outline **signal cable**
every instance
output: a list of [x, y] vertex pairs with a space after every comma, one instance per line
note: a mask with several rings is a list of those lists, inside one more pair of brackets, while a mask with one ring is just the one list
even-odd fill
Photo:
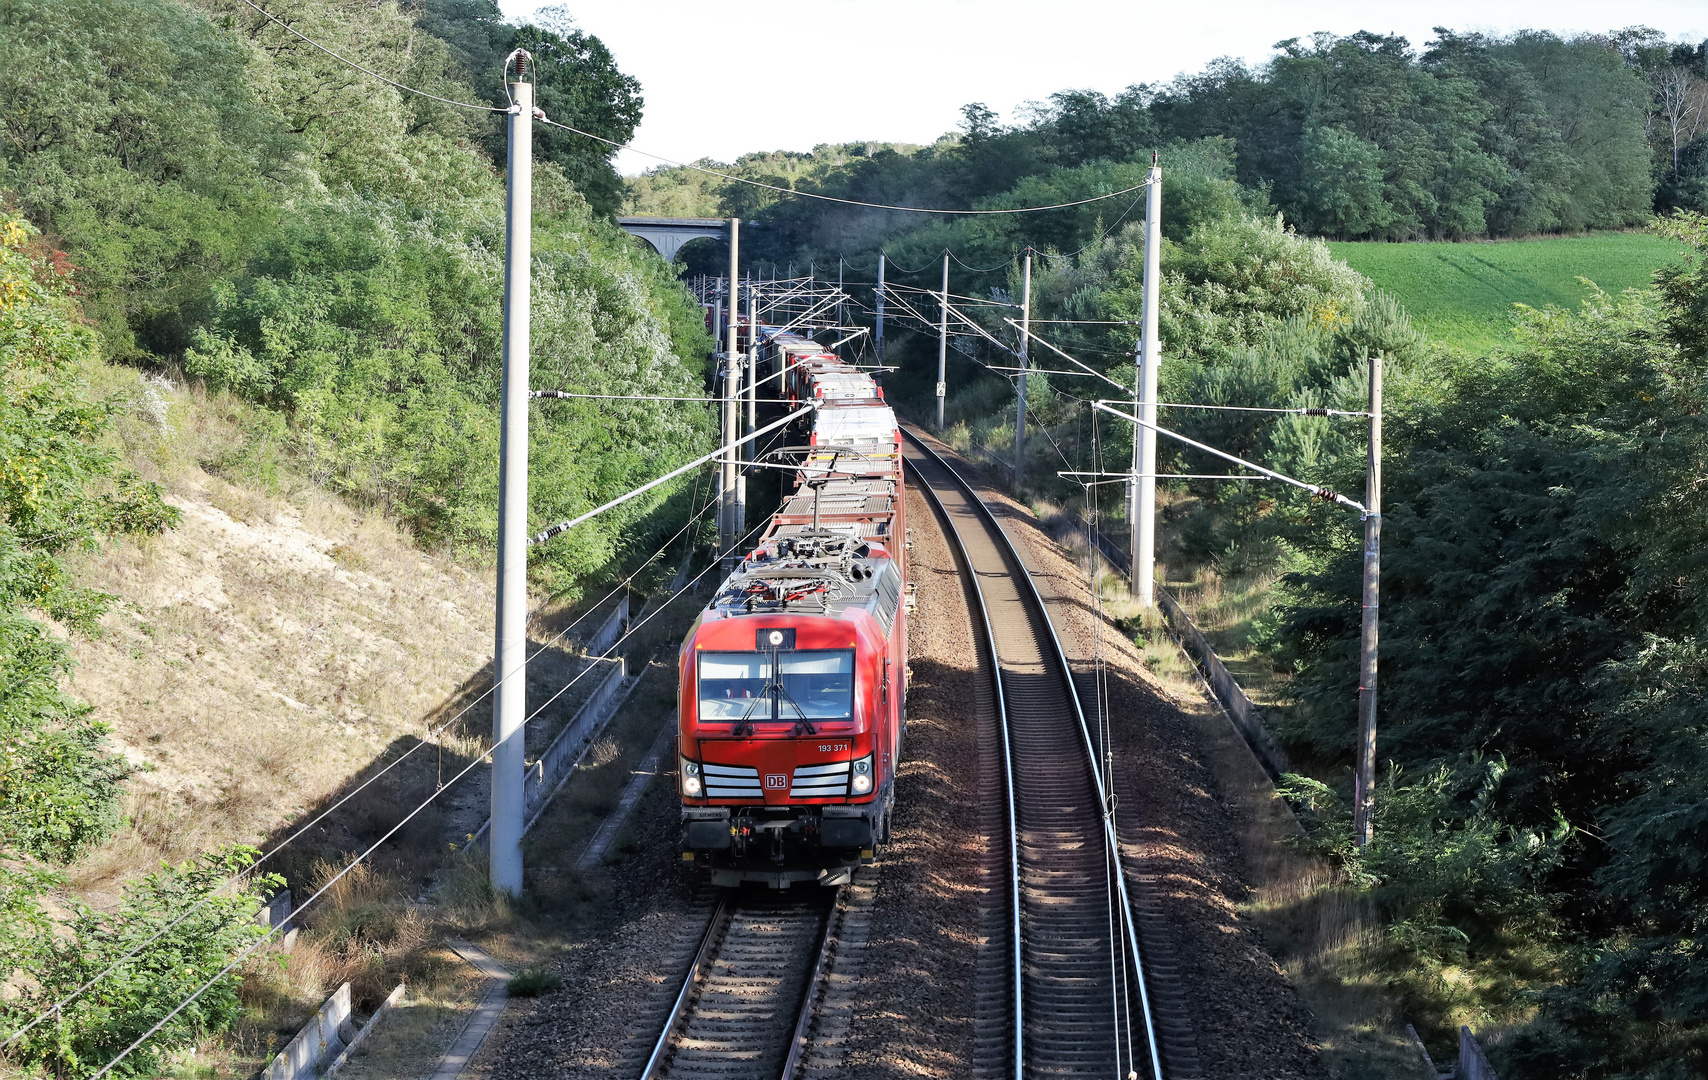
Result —
[[[243, 874], [250, 874], [424, 746], [444, 732], [488, 697], [511, 676], [504, 676], [416, 743], [306, 823], [243, 870]], [[0, 1050], [9, 1046], [47, 1018], [56, 1014], [120, 966], [176, 927], [210, 901], [211, 897], [202, 900], [148, 938], [138, 944], [25, 1024], [0, 1043]], [[545, 648], [554, 645], [628, 584], [710, 510], [714, 504], [708, 501], [683, 527], [631, 574], [545, 643]]]
[[932, 267], [935, 264], [927, 264], [916, 270], [910, 270], [899, 265], [887, 252], [880, 249], [880, 254], [883, 254], [889, 267], [893, 267], [898, 272], [910, 275], [916, 275], [922, 273], [927, 269]]
[[764, 183], [695, 164], [665, 157], [579, 129], [537, 114], [539, 122], [571, 132], [607, 145], [618, 150], [626, 150], [677, 167], [686, 168], [734, 182], [740, 183], [785, 195], [865, 208], [903, 212], [965, 216], [993, 216], [1040, 212], [1074, 207], [1107, 200], [1143, 189], [1144, 183], [1107, 194], [1053, 205], [1005, 209], [961, 209], [913, 207], [848, 199]]
[[[1088, 484], [1085, 494], [1092, 531], [1090, 584], [1096, 621], [1095, 634], [1095, 704], [1098, 711], [1099, 743], [1104, 755], [1103, 772], [1108, 805], [1105, 809], [1117, 845], [1110, 852], [1113, 874], [1124, 875], [1119, 847], [1118, 823], [1116, 817], [1119, 799], [1114, 787], [1114, 761], [1112, 715], [1109, 703], [1109, 679], [1104, 639], [1105, 618], [1100, 580], [1101, 556], [1100, 506]], [[1121, 990], [1129, 1066], [1136, 1057], [1133, 1038], [1131, 996], [1124, 957], [1119, 964]], [[1092, 409], [1093, 445], [1093, 464], [1100, 472], [1104, 465], [1096, 411]], [[1132, 913], [1122, 910], [1119, 914], [1123, 929], [1127, 928]], [[1120, 1051], [1120, 1030], [1117, 1026], [1116, 1037], [1117, 1063]], [[1111, 914], [1115, 914], [1116, 904], [1111, 896]], [[1112, 929], [1112, 954], [1115, 949]], [[1140, 963], [1136, 953], [1133, 962]]]
[[761, 434], [785, 425], [816, 408], [816, 404], [804, 406], [767, 426], [733, 441], [674, 470], [576, 517], [549, 527], [529, 539], [531, 544], [543, 544], [571, 528], [653, 489], [690, 470], [736, 448]]
[[[631, 144], [621, 143], [548, 118], [536, 107], [534, 119], [549, 126], [556, 127], [620, 150], [626, 150], [673, 166], [690, 169], [713, 176], [786, 195], [866, 208], [904, 212], [966, 216], [995, 216], [1038, 212], [1069, 208], [1107, 200], [1142, 189], [1145, 185], [1141, 184], [1108, 194], [1053, 205], [1002, 209], [925, 208], [866, 202], [776, 186], [641, 150]], [[252, 0], [240, 1], [296, 37], [350, 67], [397, 89], [457, 107], [491, 113], [508, 114], [510, 109], [457, 101], [408, 86], [372, 70], [313, 40], [270, 13]]]
[[[1008, 268], [1013, 264], [1014, 258], [987, 269], [982, 269], [971, 266], [963, 261], [950, 250], [945, 249], [945, 253], [956, 263], [970, 272], [982, 274], [991, 273]], [[1033, 249], [1023, 249], [1022, 254]]]

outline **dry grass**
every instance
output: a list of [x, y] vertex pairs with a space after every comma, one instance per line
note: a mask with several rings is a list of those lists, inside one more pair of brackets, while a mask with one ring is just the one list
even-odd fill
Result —
[[1289, 675], [1274, 665], [1265, 649], [1253, 640], [1257, 621], [1270, 612], [1274, 602], [1273, 587], [1281, 573], [1272, 567], [1252, 568], [1231, 572], [1213, 560], [1209, 563], [1173, 567], [1181, 576], [1165, 583], [1192, 617], [1229, 670], [1254, 702], [1273, 705], [1284, 695]]
[[[77, 666], [71, 689], [113, 728], [113, 745], [141, 768], [127, 784], [128, 827], [69, 869], [80, 898], [102, 907], [116, 900], [123, 880], [166, 859], [181, 860], [220, 844], [274, 841], [479, 694], [490, 677], [492, 589], [488, 575], [415, 547], [383, 516], [333, 498], [292, 470], [279, 420], [228, 396], [208, 394], [124, 368], [102, 367], [92, 373], [98, 388], [130, 394], [135, 406], [120, 424], [115, 446], [182, 511], [182, 525], [161, 537], [115, 543], [71, 560], [76, 579], [116, 597], [98, 638], [72, 642]], [[248, 1075], [263, 1066], [342, 982], [351, 983], [358, 1019], [403, 980], [408, 994], [346, 1075], [384, 1077], [435, 1059], [482, 997], [482, 978], [442, 945], [447, 932], [480, 937], [494, 953], [530, 962], [562, 940], [561, 901], [590, 921], [600, 918], [600, 890], [539, 874], [519, 902], [493, 895], [481, 850], [459, 850], [463, 811], [483, 817], [485, 769], [477, 769], [305, 912], [306, 926], [289, 952], [270, 946], [242, 968], [245, 1016], [235, 1030], [175, 1056], [166, 1073], [177, 1076]], [[486, 751], [483, 710], [343, 806], [268, 868], [287, 873], [300, 903], [444, 780]], [[529, 865], [570, 862], [673, 707], [669, 664], [654, 669], [557, 802], [561, 815], [530, 838]], [[532, 650], [527, 691], [530, 707], [542, 705], [582, 663], [571, 649]], [[692, 600], [675, 604], [624, 648], [633, 657], [673, 645], [696, 610]], [[530, 724], [529, 749], [537, 751], [599, 681], [591, 675]], [[546, 607], [532, 629], [550, 636], [589, 604]], [[430, 907], [414, 899], [436, 884]]]
[[[1298, 850], [1299, 825], [1245, 742], [1212, 699], [1157, 608], [1140, 608], [1124, 577], [1104, 564], [1096, 570], [1096, 588], [1105, 612], [1138, 646], [1148, 669], [1197, 725], [1223, 798], [1233, 812], [1251, 890], [1238, 909], [1262, 928], [1266, 945], [1315, 1016], [1323, 1060], [1336, 1080], [1373, 1080], [1378, 1077], [1433, 1080], [1407, 1037], [1387, 985], [1393, 973], [1382, 965], [1376, 919], [1365, 898], [1342, 883], [1331, 866]], [[1213, 560], [1193, 567], [1177, 555], [1165, 579], [1246, 690], [1273, 694], [1285, 680], [1249, 642], [1250, 623], [1268, 610], [1276, 570]], [[1083, 570], [1092, 568], [1091, 554], [1070, 513], [1036, 498], [1030, 506], [1054, 540], [1073, 553]], [[1177, 548], [1179, 513], [1159, 530], [1160, 566]], [[1255, 671], [1270, 672], [1268, 682], [1252, 677]]]
[[1376, 922], [1365, 898], [1344, 885], [1330, 865], [1298, 851], [1299, 825], [1244, 741], [1213, 701], [1155, 610], [1140, 610], [1127, 592], [1124, 581], [1100, 581], [1106, 610], [1137, 639], [1150, 669], [1197, 725], [1222, 797], [1234, 813], [1251, 891], [1238, 908], [1262, 929], [1267, 947], [1316, 1018], [1320, 1050], [1331, 1075], [1340, 1080], [1433, 1080], [1404, 1033], [1404, 1019], [1397, 1014], [1388, 993], [1389, 972], [1379, 962]]
[[[491, 642], [491, 586], [484, 576], [417, 549], [382, 515], [353, 507], [291, 475], [269, 444], [269, 418], [229, 398], [173, 387], [156, 378], [138, 381], [138, 407], [121, 427], [126, 457], [137, 470], [160, 484], [182, 515], [182, 525], [159, 538], [120, 541], [70, 560], [78, 581], [117, 596], [97, 639], [75, 641], [72, 691], [113, 728], [113, 746], [143, 769], [129, 782], [129, 828], [74, 866], [73, 885], [96, 903], [114, 897], [119, 880], [162, 859], [182, 859], [221, 843], [257, 841], [319, 801], [401, 738], [422, 733], [424, 719], [484, 666]], [[236, 485], [202, 467], [218, 464], [253, 475], [256, 486]], [[107, 368], [102, 379], [138, 378], [135, 372]]]
[[403, 998], [338, 1075], [347, 1080], [387, 1080], [422, 1075], [423, 1065], [430, 1072], [442, 1048], [448, 1048], [486, 992], [487, 980], [451, 950], [441, 947], [425, 951], [417, 962], [417, 970]]
[[[348, 982], [357, 1025], [402, 981], [408, 988], [404, 1008], [453, 1009], [464, 1007], [470, 988], [465, 964], [439, 944], [439, 930], [398, 889], [395, 878], [363, 865], [338, 880], [315, 907], [312, 927], [300, 933], [293, 947], [272, 946], [246, 961], [240, 971], [242, 982], [239, 993], [245, 1012], [234, 1030], [178, 1057], [169, 1076], [226, 1076], [254, 1074], [282, 1049], [337, 988]], [[338, 873], [336, 865], [321, 863], [312, 885], [317, 889]]]

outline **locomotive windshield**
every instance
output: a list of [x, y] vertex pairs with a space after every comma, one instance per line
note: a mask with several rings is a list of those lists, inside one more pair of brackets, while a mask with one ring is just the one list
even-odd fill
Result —
[[[704, 722], [810, 721], [845, 721], [853, 719], [854, 650], [802, 650], [775, 652], [700, 652], [698, 661], [699, 719]], [[773, 679], [772, 660], [775, 655], [781, 678]]]

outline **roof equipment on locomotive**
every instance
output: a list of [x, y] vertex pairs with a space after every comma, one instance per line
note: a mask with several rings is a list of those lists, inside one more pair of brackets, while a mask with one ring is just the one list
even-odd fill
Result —
[[797, 460], [791, 491], [756, 546], [720, 586], [682, 646], [679, 692], [678, 764], [683, 823], [683, 857], [705, 867], [717, 885], [759, 880], [778, 888], [801, 882], [841, 883], [887, 839], [905, 716], [907, 598], [903, 485], [898, 425], [873, 378], [802, 336], [760, 328], [766, 374], [782, 376], [786, 398], [817, 403], [805, 444], [783, 451]]

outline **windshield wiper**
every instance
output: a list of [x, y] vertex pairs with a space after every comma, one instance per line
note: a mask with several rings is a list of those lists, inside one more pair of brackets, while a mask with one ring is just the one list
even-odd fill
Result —
[[779, 719], [781, 710], [780, 705], [781, 698], [787, 698], [790, 705], [794, 707], [800, 716], [791, 734], [795, 735], [806, 734], [810, 735], [816, 734], [816, 730], [802, 708], [789, 693], [779, 676], [776, 686], [781, 696], [779, 700]]
[[732, 736], [750, 735], [754, 733], [753, 726], [749, 718], [759, 702], [765, 700], [769, 696], [766, 692], [762, 691], [761, 695], [755, 696], [741, 717], [736, 723], [732, 732]]

